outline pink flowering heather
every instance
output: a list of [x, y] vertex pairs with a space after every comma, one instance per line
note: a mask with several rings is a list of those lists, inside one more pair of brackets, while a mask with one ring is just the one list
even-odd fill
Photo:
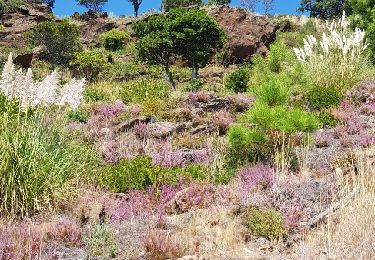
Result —
[[280, 209], [281, 212], [284, 219], [284, 222], [287, 228], [290, 229], [294, 229], [298, 228], [303, 218], [303, 207], [300, 205], [290, 205]]
[[260, 164], [255, 166], [248, 166], [243, 168], [237, 173], [237, 177], [236, 184], [237, 195], [241, 201], [246, 201], [252, 191], [259, 187], [264, 189], [269, 188], [273, 185], [274, 181], [274, 172], [271, 167], [267, 165]]
[[144, 248], [149, 259], [176, 259], [182, 256], [182, 252], [177, 238], [166, 231], [157, 229], [155, 230], [151, 230], [146, 236], [144, 243]]
[[117, 141], [113, 140], [110, 141], [103, 144], [101, 149], [102, 155], [103, 160], [107, 163], [111, 164], [115, 164], [122, 158], [121, 154], [119, 150], [119, 144]]
[[362, 105], [360, 109], [362, 114], [369, 116], [371, 115], [375, 115], [375, 103], [373, 102], [371, 103], [370, 103]]
[[346, 127], [343, 125], [337, 125], [333, 130], [333, 134], [334, 138], [339, 139], [347, 134], [346, 131]]
[[139, 138], [144, 139], [148, 137], [150, 133], [150, 129], [148, 125], [144, 123], [140, 122], [133, 127], [133, 131], [135, 135]]
[[220, 111], [212, 114], [212, 118], [214, 122], [214, 123], [219, 130], [219, 131], [221, 134], [225, 134], [229, 128], [234, 122], [234, 120], [231, 114], [223, 110]]
[[44, 236], [43, 231], [35, 226], [27, 223], [5, 223], [0, 225], [0, 259], [4, 260], [25, 259], [39, 259], [39, 255], [41, 248]]
[[55, 241], [62, 242], [65, 244], [79, 246], [81, 243], [82, 234], [82, 230], [77, 224], [67, 217], [64, 216], [59, 219], [54, 225], [51, 231], [50, 230], [50, 235]]
[[213, 98], [214, 96], [213, 94], [207, 91], [198, 91], [196, 92], [190, 92], [188, 95], [188, 99], [186, 99], [190, 102], [206, 102]]
[[255, 101], [255, 97], [249, 96], [243, 93], [239, 93], [229, 97], [229, 98], [234, 106], [235, 106], [236, 110], [240, 112], [243, 111], [244, 111], [250, 107], [250, 105], [254, 103]]
[[125, 106], [123, 102], [121, 101], [116, 101], [115, 103], [111, 104], [107, 104], [96, 106], [93, 110], [93, 114], [96, 115], [101, 115], [107, 118], [111, 118], [115, 117], [121, 113], [124, 112], [125, 108]]
[[157, 165], [166, 168], [177, 167], [175, 166], [184, 167], [186, 164], [186, 159], [183, 152], [180, 150], [173, 151], [172, 143], [169, 141], [163, 141], [159, 143], [156, 143], [146, 151], [146, 154], [151, 158], [154, 165]]
[[128, 107], [127, 107], [126, 111], [130, 113], [133, 116], [139, 116], [142, 110], [142, 108], [138, 105], [132, 105]]
[[353, 135], [357, 134], [362, 130], [363, 126], [363, 124], [357, 120], [353, 119], [353, 120], [348, 121], [346, 125], [346, 132], [351, 135]]
[[320, 131], [315, 134], [315, 145], [318, 147], [328, 147], [332, 139], [332, 135], [329, 133], [324, 131]]
[[369, 147], [375, 145], [375, 135], [373, 134], [364, 133], [360, 135], [360, 139], [359, 142], [360, 146], [365, 147]]

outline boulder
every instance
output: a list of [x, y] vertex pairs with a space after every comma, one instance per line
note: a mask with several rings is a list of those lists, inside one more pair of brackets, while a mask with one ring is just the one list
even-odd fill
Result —
[[34, 2], [26, 2], [18, 8], [13, 12], [4, 14], [1, 23], [4, 27], [4, 29], [1, 33], [0, 38], [0, 45], [3, 45], [11, 47], [25, 47], [26, 43], [23, 34], [27, 31], [32, 28], [37, 24], [41, 22], [53, 19], [52, 11], [47, 4]]
[[226, 6], [220, 6], [207, 9], [209, 14], [209, 15], [213, 17], [223, 29], [226, 33], [228, 38], [226, 47], [228, 52], [227, 62], [234, 62], [236, 63], [241, 62], [256, 54], [260, 54], [263, 55], [267, 53], [269, 45], [276, 39], [276, 34], [280, 26], [275, 25], [268, 16], [254, 14], [244, 9], [238, 8], [233, 8]]

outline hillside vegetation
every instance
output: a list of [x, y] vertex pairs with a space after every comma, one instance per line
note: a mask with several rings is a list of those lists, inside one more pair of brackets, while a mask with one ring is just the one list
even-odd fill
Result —
[[[375, 93], [374, 46], [375, 10], [369, 1], [302, 1], [300, 9], [310, 11], [313, 17], [259, 15], [246, 10], [226, 6], [231, 1], [162, 1], [162, 12], [138, 14], [142, 1], [131, 0], [135, 17], [109, 17], [101, 12], [106, 1], [83, 0], [77, 1], [90, 11], [64, 18], [54, 17], [50, 10], [55, 1], [0, 1], [0, 59], [1, 63], [0, 88], [0, 259], [269, 259], [374, 259], [375, 251]], [[273, 1], [260, 1], [268, 12]], [[252, 1], [244, 1], [244, 7], [252, 10]]]

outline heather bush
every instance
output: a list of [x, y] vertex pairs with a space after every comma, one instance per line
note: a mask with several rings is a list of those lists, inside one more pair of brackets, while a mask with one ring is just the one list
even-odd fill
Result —
[[265, 209], [249, 208], [246, 214], [246, 221], [247, 225], [250, 230], [254, 235], [263, 237], [269, 240], [275, 240], [280, 238], [287, 234], [287, 231], [282, 217], [280, 213], [273, 209]]
[[118, 29], [113, 29], [111, 30], [106, 32], [100, 35], [100, 40], [101, 44], [106, 50], [113, 51], [117, 51], [123, 49], [125, 44], [130, 40], [130, 36], [129, 35], [126, 31], [122, 31]]
[[236, 93], [242, 92], [246, 92], [250, 77], [248, 69], [244, 68], [241, 68], [234, 71], [227, 76], [224, 83], [225, 87], [235, 92]]
[[68, 20], [63, 20], [61, 21], [48, 21], [40, 23], [27, 33], [26, 37], [30, 45], [35, 46], [46, 46], [45, 53], [45, 58], [51, 63], [55, 65], [60, 65], [64, 66], [69, 64], [69, 62], [74, 58], [74, 53], [81, 50], [81, 45], [79, 40], [80, 32], [78, 26], [69, 22]]
[[182, 256], [182, 251], [180, 248], [177, 238], [166, 231], [162, 230], [151, 230], [146, 236], [144, 242], [144, 246], [147, 256], [151, 259], [159, 260], [170, 259], [176, 259]]
[[83, 51], [74, 53], [74, 57], [70, 63], [73, 72], [76, 76], [85, 78], [89, 81], [95, 81], [100, 78], [103, 78], [103, 75], [106, 73], [110, 66], [110, 64], [107, 59], [102, 52], [95, 50], [87, 50]]

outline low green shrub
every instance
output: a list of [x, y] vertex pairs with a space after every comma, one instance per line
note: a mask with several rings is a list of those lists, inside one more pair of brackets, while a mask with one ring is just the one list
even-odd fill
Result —
[[22, 3], [23, 5], [23, 0], [0, 0], [0, 19], [4, 13], [12, 12], [18, 8]]
[[139, 156], [132, 160], [122, 159], [118, 164], [105, 167], [101, 176], [100, 181], [103, 186], [114, 192], [120, 193], [125, 192], [130, 189], [134, 189], [143, 190], [148, 186], [152, 185], [159, 177], [163, 173], [163, 169], [159, 167], [154, 167], [150, 158], [145, 156]]
[[100, 42], [103, 47], [107, 50], [112, 51], [117, 51], [123, 49], [125, 45], [130, 39], [130, 38], [129, 34], [125, 31], [124, 31], [117, 29], [113, 29], [111, 30], [103, 33], [100, 37]]
[[240, 69], [234, 71], [228, 75], [225, 79], [225, 84], [224, 82], [225, 87], [237, 93], [240, 92], [246, 92], [249, 81], [250, 78], [248, 69], [244, 68], [240, 68]]
[[341, 121], [327, 111], [323, 111], [318, 114], [318, 118], [321, 123], [322, 127], [327, 128], [333, 128]]
[[246, 221], [247, 225], [250, 230], [254, 235], [263, 237], [269, 240], [279, 239], [288, 233], [284, 223], [283, 219], [280, 213], [273, 209], [265, 209], [249, 208], [246, 214]]
[[83, 77], [90, 81], [94, 81], [101, 77], [109, 68], [110, 64], [107, 59], [103, 53], [96, 50], [86, 50], [79, 52], [75, 53], [74, 57], [70, 64], [75, 75], [79, 77]]
[[86, 122], [88, 118], [88, 112], [82, 109], [77, 109], [79, 110], [73, 110], [69, 111], [68, 115], [68, 119], [71, 121], [77, 122], [84, 123]]
[[290, 49], [281, 41], [277, 41], [270, 45], [270, 50], [268, 54], [267, 59], [268, 65], [271, 71], [276, 73], [281, 72], [284, 67], [286, 67], [291, 64], [296, 60], [294, 56], [294, 54], [291, 49]]
[[255, 96], [257, 100], [266, 104], [272, 107], [276, 106], [285, 105], [289, 99], [290, 95], [288, 88], [283, 83], [283, 82], [278, 81], [276, 77], [272, 77], [268, 79], [270, 80], [264, 82], [258, 86], [254, 87], [251, 91]]
[[317, 110], [321, 110], [330, 108], [335, 107], [339, 105], [343, 98], [343, 96], [340, 90], [332, 88], [314, 87], [309, 90], [307, 94], [307, 99], [312, 109]]
[[115, 232], [110, 226], [105, 224], [104, 224], [94, 226], [92, 231], [87, 235], [83, 238], [84, 242], [88, 247], [93, 256], [98, 257], [102, 257], [106, 259], [112, 259], [116, 257], [117, 253], [117, 245]]

